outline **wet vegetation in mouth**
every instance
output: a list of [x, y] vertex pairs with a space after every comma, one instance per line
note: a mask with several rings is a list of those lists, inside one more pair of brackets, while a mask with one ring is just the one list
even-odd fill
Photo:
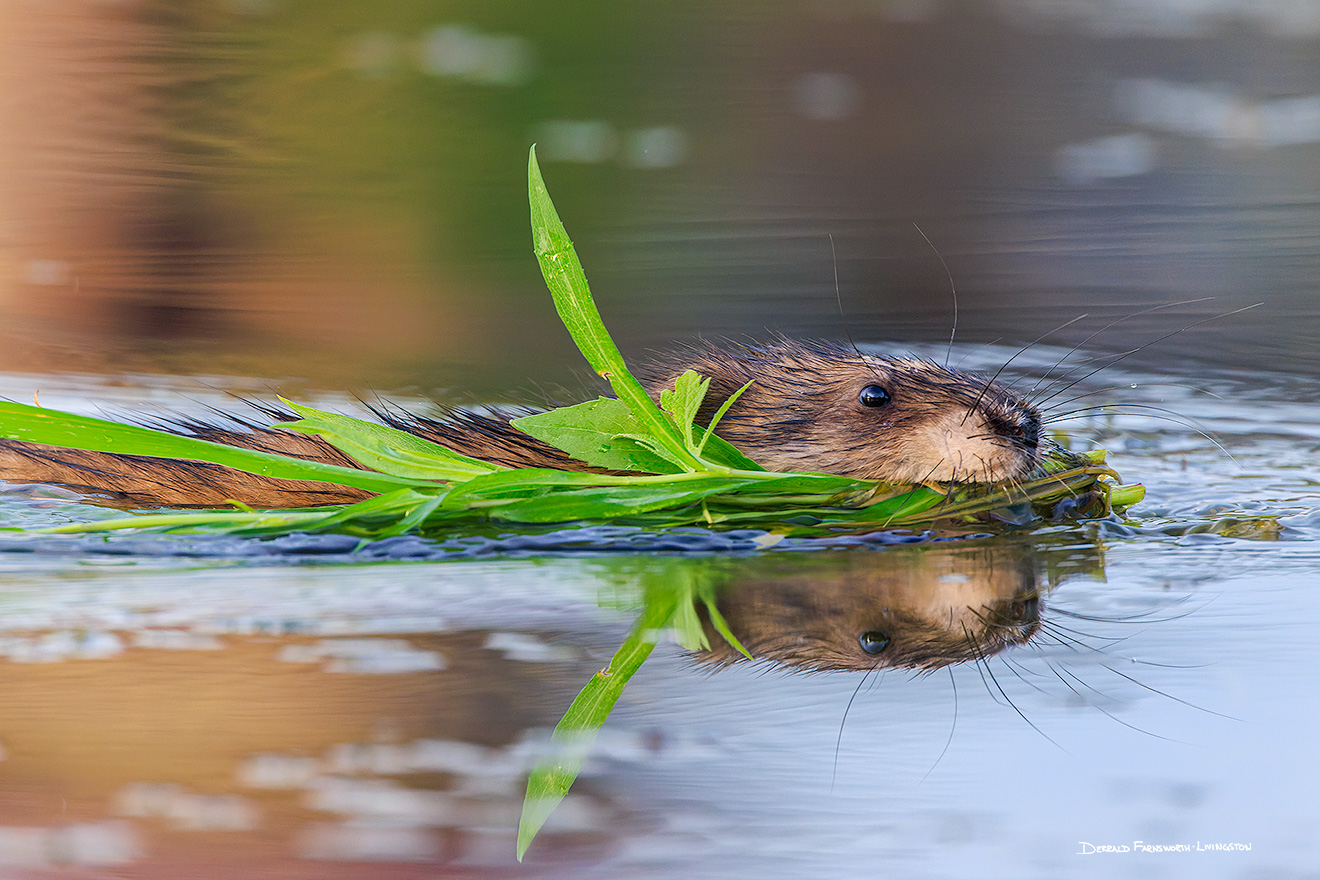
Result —
[[[320, 437], [368, 470], [337, 466], [13, 403], [0, 403], [0, 430], [10, 439], [97, 452], [208, 462], [267, 477], [335, 484], [377, 494], [359, 503], [290, 510], [223, 509], [140, 513], [27, 531], [45, 534], [138, 531], [266, 536], [330, 531], [372, 540], [407, 534], [442, 536], [502, 523], [540, 529], [549, 523], [602, 522], [653, 529], [698, 525], [715, 529], [758, 529], [779, 537], [832, 536], [897, 528], [966, 527], [983, 523], [1091, 519], [1122, 511], [1144, 496], [1140, 485], [1123, 485], [1100, 451], [1081, 455], [1057, 447], [1045, 457], [1039, 477], [996, 487], [964, 484], [894, 485], [832, 474], [770, 472], [713, 432], [745, 386], [722, 402], [707, 425], [697, 421], [711, 381], [689, 369], [656, 402], [629, 370], [595, 308], [578, 258], [547, 193], [533, 151], [528, 168], [534, 249], [560, 316], [587, 361], [616, 395], [517, 419], [514, 427], [600, 470], [595, 472], [507, 467], [460, 454], [402, 430], [284, 401], [300, 418], [279, 427]], [[718, 564], [650, 567], [638, 573], [645, 592], [644, 609], [613, 658], [582, 690], [554, 732], [555, 754], [531, 772], [519, 835], [520, 857], [575, 780], [595, 736], [628, 682], [665, 634], [717, 664], [778, 652], [773, 636], [743, 645], [715, 601], [725, 579]], [[823, 646], [798, 664], [809, 669], [870, 668], [890, 656], [895, 664], [927, 668], [986, 656], [1034, 633], [1034, 598], [1013, 584], [993, 601], [960, 601], [961, 617], [928, 607], [863, 629], [838, 656]], [[729, 605], [743, 619], [774, 609]], [[958, 621], [956, 632], [933, 633], [934, 621]]]

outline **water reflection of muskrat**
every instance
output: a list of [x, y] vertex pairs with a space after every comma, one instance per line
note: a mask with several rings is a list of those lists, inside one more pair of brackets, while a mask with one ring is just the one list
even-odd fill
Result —
[[[689, 367], [712, 380], [698, 421], [708, 422], [719, 405], [748, 381], [754, 382], [721, 419], [717, 432], [768, 469], [822, 472], [900, 483], [1008, 483], [1033, 476], [1039, 468], [1042, 442], [1040, 413], [1002, 384], [921, 359], [868, 356], [838, 345], [780, 340], [760, 345], [696, 345], [652, 364], [647, 388], [655, 395]], [[372, 493], [330, 484], [269, 478], [201, 462], [72, 450], [11, 440], [0, 440], [0, 480], [57, 484], [131, 506], [212, 507], [235, 501], [261, 508], [301, 507], [361, 500]], [[450, 410], [439, 420], [390, 410], [378, 413], [386, 423], [442, 444], [461, 453], [508, 466], [583, 470], [587, 466], [511, 427], [508, 421], [520, 413]], [[362, 466], [318, 437], [236, 420], [233, 427], [182, 421], [174, 426], [180, 433], [222, 443], [352, 467]], [[272, 419], [293, 417], [270, 410]]]
[[[960, 543], [837, 554], [769, 557], [749, 561], [721, 591], [715, 604], [731, 632], [756, 660], [809, 671], [840, 671], [898, 667], [930, 670], [965, 661], [982, 660], [1012, 645], [1025, 643], [1039, 631], [1043, 578], [1032, 548], [1010, 543], [979, 543], [969, 546]], [[699, 652], [700, 659], [723, 666], [744, 659], [707, 621], [708, 651]]]

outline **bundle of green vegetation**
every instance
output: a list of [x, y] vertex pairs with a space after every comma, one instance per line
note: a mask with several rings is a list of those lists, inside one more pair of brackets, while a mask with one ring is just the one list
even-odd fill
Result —
[[302, 418], [279, 427], [316, 434], [370, 470], [356, 469], [219, 444], [139, 426], [121, 424], [15, 403], [0, 403], [0, 423], [7, 438], [75, 449], [209, 462], [268, 477], [326, 482], [378, 493], [361, 503], [294, 510], [253, 510], [242, 507], [186, 512], [151, 512], [49, 528], [50, 532], [91, 532], [124, 529], [258, 535], [332, 531], [373, 539], [408, 533], [442, 535], [483, 521], [522, 524], [604, 521], [655, 528], [696, 525], [763, 529], [783, 535], [815, 535], [999, 521], [1021, 522], [1034, 516], [1088, 518], [1123, 510], [1143, 497], [1141, 485], [1123, 485], [1105, 464], [1103, 451], [1080, 455], [1059, 448], [1048, 454], [1038, 478], [1002, 487], [978, 485], [895, 485], [829, 474], [769, 472], [713, 432], [741, 390], [724, 401], [706, 426], [694, 424], [711, 382], [689, 370], [655, 402], [629, 370], [598, 314], [578, 258], [545, 188], [533, 151], [528, 164], [534, 248], [561, 319], [591, 366], [610, 383], [615, 395], [514, 420], [514, 427], [600, 470], [582, 471], [507, 467], [465, 456], [414, 435], [376, 423], [285, 402]]

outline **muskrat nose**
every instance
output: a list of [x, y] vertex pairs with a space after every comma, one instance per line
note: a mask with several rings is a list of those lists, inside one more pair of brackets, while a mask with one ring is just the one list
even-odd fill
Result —
[[1042, 424], [1039, 413], [1029, 407], [1019, 406], [1004, 417], [991, 420], [992, 426], [996, 431], [1022, 448], [1033, 451], [1038, 448], [1041, 440]]
[[1041, 438], [1042, 424], [1040, 414], [1033, 409], [1024, 409], [1019, 414], [1020, 440], [1026, 448], [1033, 450], [1038, 448]]
[[1013, 623], [1021, 625], [1038, 622], [1040, 617], [1040, 600], [1038, 595], [1032, 595], [1026, 598], [1014, 601], [1009, 606], [1007, 616]]

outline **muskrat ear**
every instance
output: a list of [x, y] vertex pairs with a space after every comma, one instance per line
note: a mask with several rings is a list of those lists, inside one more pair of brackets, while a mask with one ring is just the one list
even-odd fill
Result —
[[879, 385], [872, 384], [863, 388], [858, 396], [858, 400], [863, 406], [870, 407], [879, 407], [889, 402], [891, 398], [889, 392]]

